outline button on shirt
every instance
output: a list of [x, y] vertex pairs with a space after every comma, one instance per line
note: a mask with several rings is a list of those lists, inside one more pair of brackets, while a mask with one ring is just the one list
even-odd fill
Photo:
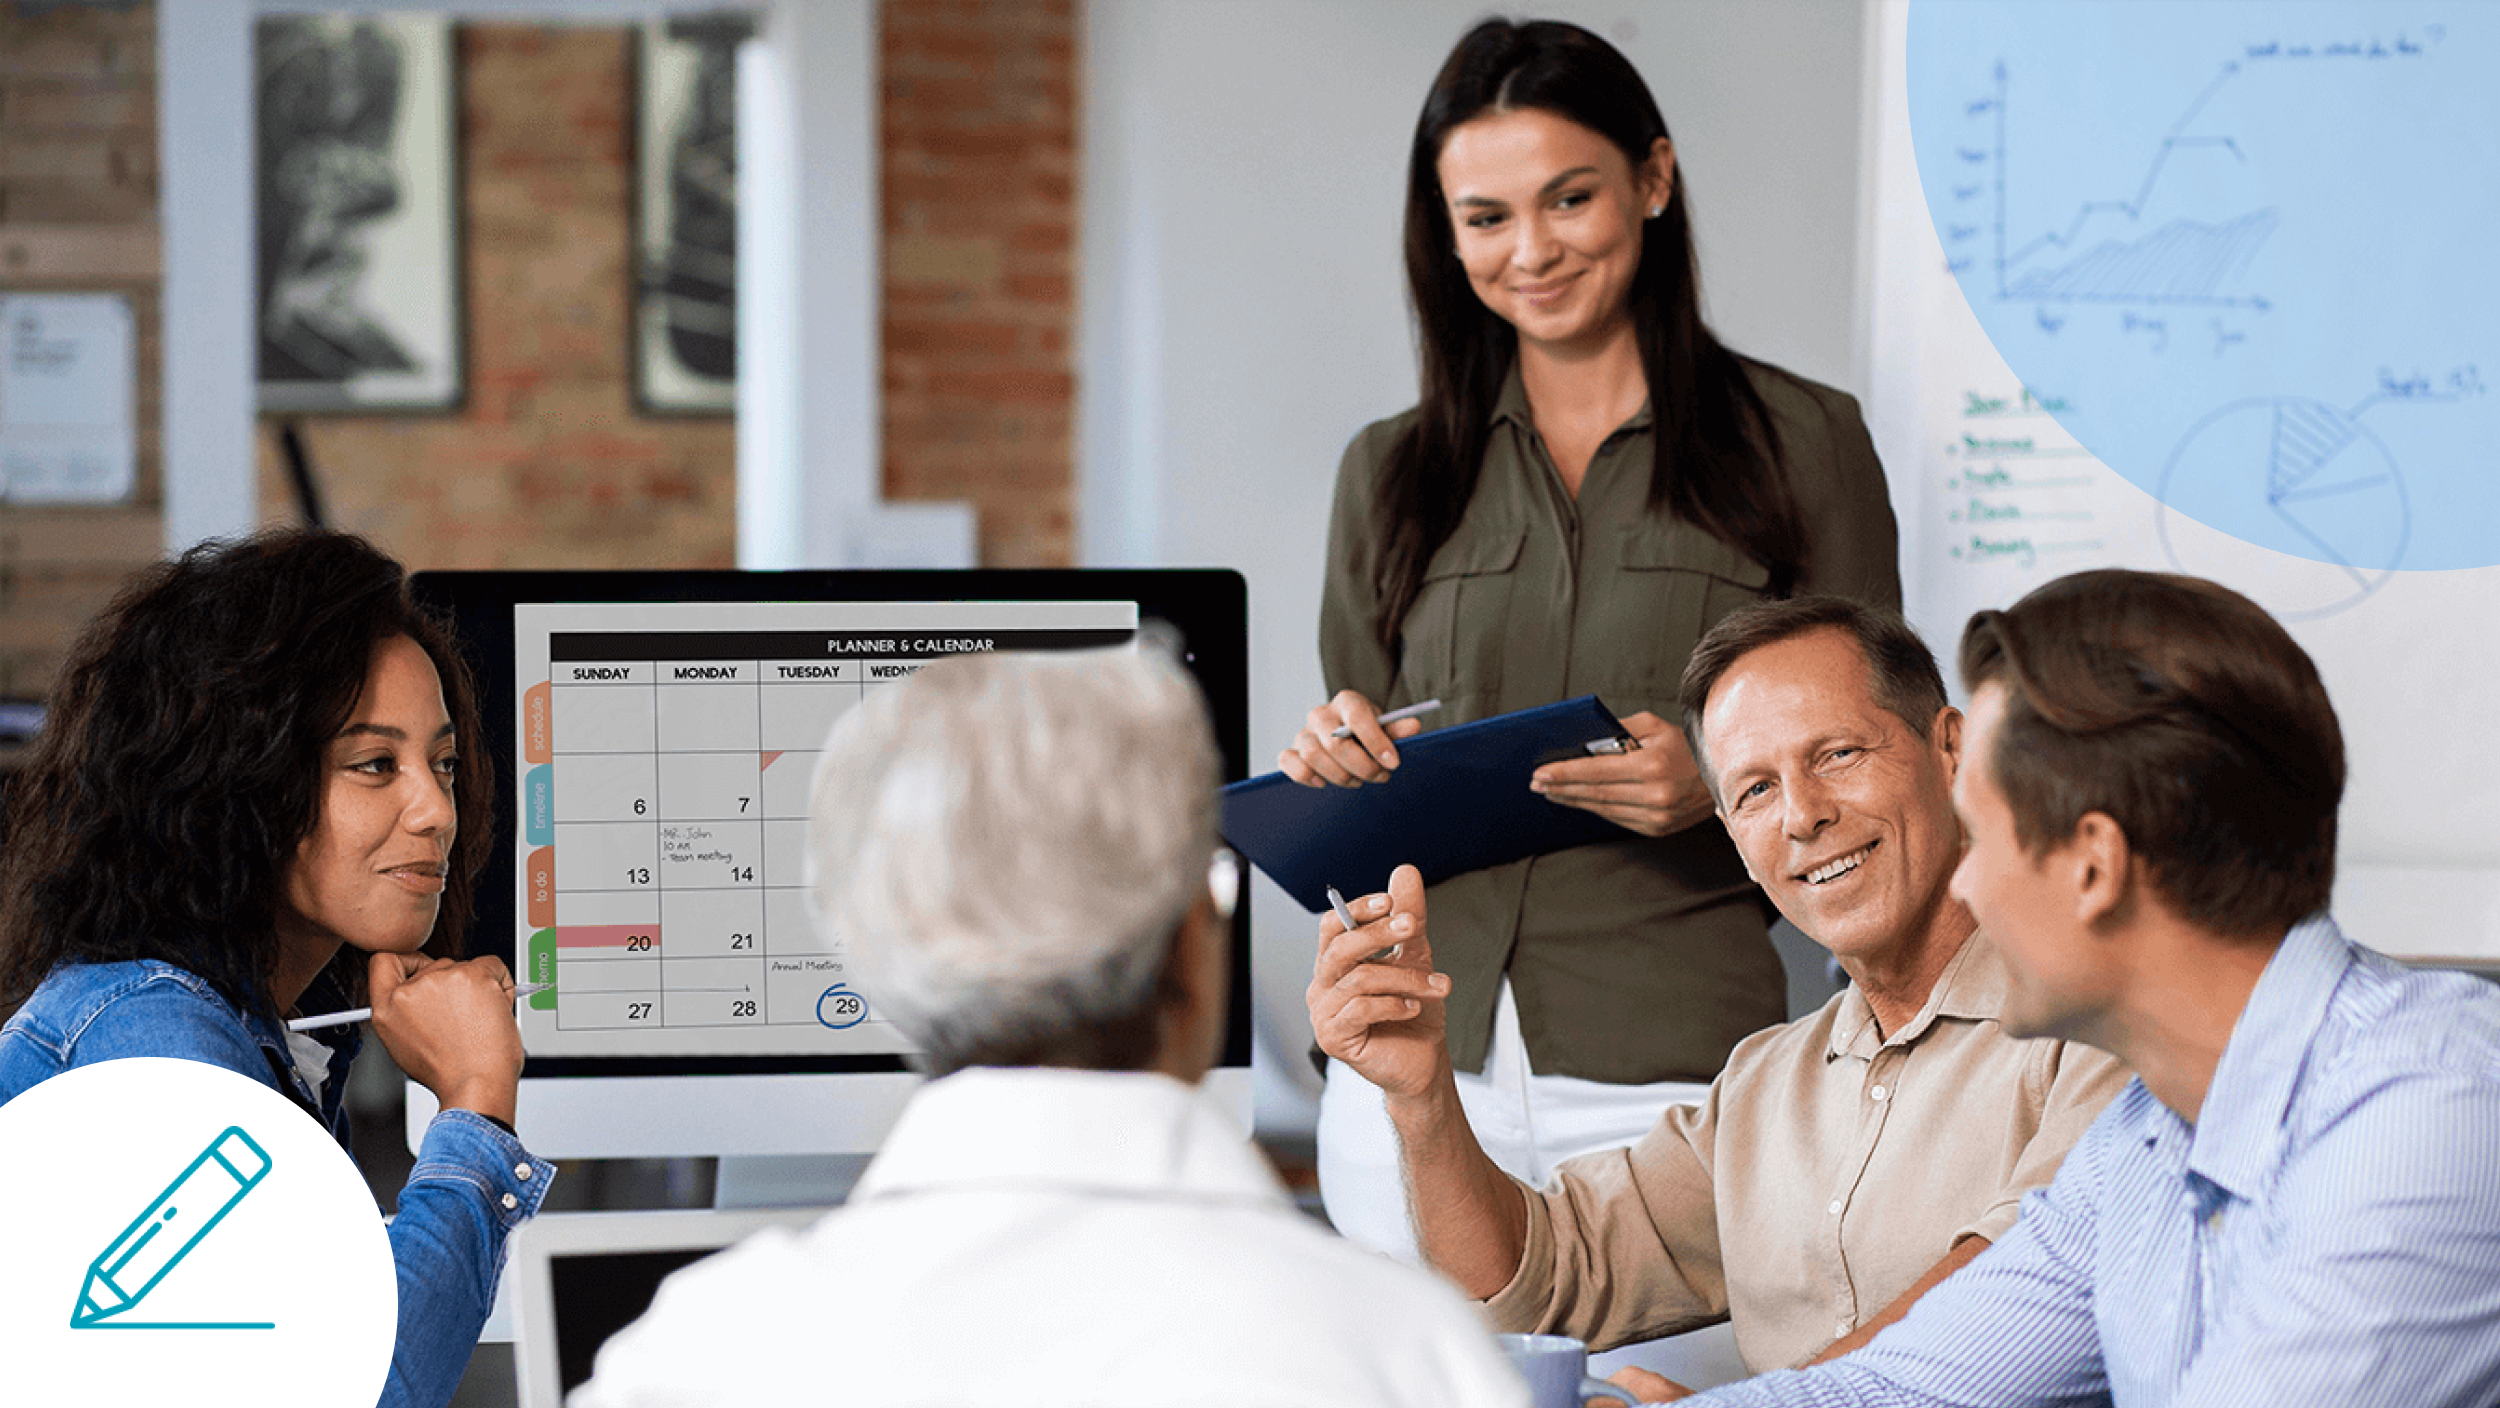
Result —
[[1730, 1317], [1742, 1357], [1756, 1371], [1801, 1363], [1892, 1303], [1967, 1235], [1999, 1239], [2015, 1221], [2022, 1193], [2047, 1184], [2068, 1150], [2128, 1078], [2106, 1053], [2059, 1041], [2016, 1042], [1999, 1025], [2006, 987], [2002, 961], [1983, 935], [1973, 934], [1940, 977], [1924, 1009], [1888, 1037], [1855, 987], [1838, 995], [1814, 1016], [1760, 1033], [1740, 1045], [1704, 1103], [1674, 1107], [1639, 1145], [1567, 1161], [1547, 1189], [1528, 1195], [1528, 1240], [1518, 1273], [1486, 1306], [1500, 1328], [1571, 1334], [1603, 1347], [1675, 1332]]
[[1727, 1405], [1852, 1405], [1869, 1408], [2110, 1403], [2119, 1408], [2270, 1408], [2301, 1402], [2352, 1408], [2483, 1408], [2500, 1396], [2500, 992], [2462, 975], [2414, 973], [2345, 939], [2322, 915], [2293, 928], [2273, 956], [2234, 1028], [2193, 1125], [2132, 1083], [2078, 1145], [2050, 1188], [2029, 1197], [2013, 1234], [1934, 1291], [1869, 1347], [1827, 1366], [1750, 1381], [1693, 1401]]

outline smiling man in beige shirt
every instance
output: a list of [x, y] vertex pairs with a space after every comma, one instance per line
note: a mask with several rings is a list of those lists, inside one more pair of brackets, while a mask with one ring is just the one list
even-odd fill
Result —
[[[2001, 1030], [2004, 967], [1947, 886], [1962, 846], [1950, 794], [1963, 731], [1931, 654], [1899, 616], [1838, 598], [1808, 597], [1743, 609], [1718, 623], [1694, 651], [1680, 691], [1688, 737], [1748, 871], [1794, 924], [1834, 953], [1853, 983], [1814, 1015], [1746, 1038], [1700, 1105], [1674, 1106], [1638, 1145], [1569, 1161], [1542, 1191], [1509, 1180], [1481, 1153], [1458, 1102], [1440, 1026], [1446, 980], [1433, 972], [1420, 880], [1410, 867], [1353, 907], [1359, 927], [1349, 936], [1329, 917], [1308, 1001], [1321, 1046], [1381, 1087], [1398, 1130], [1412, 1213], [1424, 1253], [1508, 1329], [1569, 1333], [1604, 1348], [1729, 1319], [1750, 1369], [1785, 1367], [1853, 1349], [2014, 1224], [2022, 1192], [2042, 1185], [2127, 1076], [2106, 1054], [2059, 1042], [2017, 1042]], [[1681, 1390], [1635, 1369], [1626, 1381], [1652, 1396]], [[1382, 964], [1360, 960], [1392, 942], [1403, 948]]]

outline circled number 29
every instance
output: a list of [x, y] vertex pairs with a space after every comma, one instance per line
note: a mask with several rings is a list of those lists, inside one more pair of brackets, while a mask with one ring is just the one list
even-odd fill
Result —
[[838, 984], [822, 993], [817, 1003], [816, 1012], [820, 1024], [833, 1029], [842, 1029], [858, 1025], [866, 1018], [866, 1003], [863, 995]]

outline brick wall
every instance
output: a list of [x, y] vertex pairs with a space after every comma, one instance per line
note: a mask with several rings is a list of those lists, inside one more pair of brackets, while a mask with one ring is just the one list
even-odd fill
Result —
[[[330, 522], [364, 533], [414, 567], [732, 566], [735, 554], [735, 428], [730, 418], [645, 417], [633, 407], [628, 336], [631, 124], [630, 35], [620, 28], [463, 24], [459, 30], [468, 399], [456, 414], [304, 417], [299, 421], [320, 474]], [[260, 498], [265, 519], [288, 522], [294, 509], [270, 421], [263, 420]]]
[[[341, 524], [367, 532], [410, 561], [431, 565], [723, 565], [734, 557], [734, 443], [729, 422], [639, 419], [631, 412], [626, 354], [627, 44], [619, 31], [467, 25], [461, 38], [469, 261], [471, 406], [459, 418], [357, 416], [305, 422]], [[889, 0], [880, 8], [884, 387], [882, 492], [894, 499], [970, 499], [978, 508], [981, 560], [989, 566], [1063, 565], [1073, 561], [1075, 11], [1072, 0]], [[275, 514], [287, 504], [273, 444], [264, 449], [263, 501]]]
[[880, 25], [883, 213], [883, 487], [887, 498], [967, 499], [977, 504], [982, 562], [995, 566], [1066, 565], [1074, 561], [1073, 496], [1076, 13], [1072, 0], [885, 0]]
[[0, 504], [0, 696], [40, 696], [71, 637], [133, 569], [157, 558], [161, 548], [160, 329], [161, 250], [158, 225], [154, 10], [148, 4], [41, 9], [0, 0], [0, 290], [106, 292], [127, 295], [134, 314], [138, 359], [138, 484], [132, 501], [112, 506], [31, 507]]
[[[333, 523], [365, 532], [414, 566], [728, 565], [734, 558], [734, 425], [729, 419], [653, 418], [632, 407], [628, 342], [630, 41], [622, 29], [469, 24], [459, 30], [468, 400], [452, 415], [301, 417]], [[1073, 502], [1076, 10], [1072, 0], [886, 0], [880, 11], [883, 211], [884, 493], [895, 499], [968, 499], [978, 506], [983, 563], [1059, 566], [1074, 561]], [[140, 485], [132, 504], [104, 509], [0, 509], [0, 695], [41, 693], [69, 636], [132, 568], [156, 557], [162, 535], [154, 7], [149, 4], [36, 7], [0, 0], [0, 287], [128, 291], [140, 333]], [[260, 451], [263, 517], [287, 522], [294, 506], [267, 421]]]

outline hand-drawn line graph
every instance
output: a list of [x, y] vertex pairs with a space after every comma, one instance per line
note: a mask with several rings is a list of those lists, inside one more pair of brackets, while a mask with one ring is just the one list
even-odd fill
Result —
[[2320, 614], [2374, 601], [2391, 574], [2500, 564], [2489, 448], [2500, 436], [2500, 404], [2474, 374], [2500, 321], [2500, 262], [2489, 258], [2489, 231], [2500, 223], [2500, 107], [2489, 100], [2500, 63], [2500, 12], [2445, 13], [2447, 0], [2111, 6], [2096, 0], [1972, 0], [1909, 7], [1905, 60], [1913, 159], [1949, 274], [2010, 374], [2074, 398], [2056, 422], [2107, 469], [2166, 504], [2159, 543], [2152, 518], [2130, 520], [2151, 557], [2227, 581], [2298, 580], [2303, 609]]
[[1971, 104], [1971, 115], [1993, 114], [1995, 289], [1997, 298], [2030, 301], [2268, 308], [2263, 296], [2225, 293], [2280, 222], [2277, 209], [2265, 206], [2216, 223], [2174, 218], [2147, 235], [2125, 240], [2104, 238], [2081, 250], [2076, 247], [2094, 218], [2115, 214], [2132, 226], [2143, 221], [2173, 156], [2189, 149], [2215, 149], [2244, 164], [2248, 157], [2230, 135], [2196, 135], [2189, 131], [2216, 96], [2241, 73], [2238, 61], [2228, 62], [2165, 131], [2130, 197], [2082, 201], [2064, 230], [2044, 233], [2008, 252], [2007, 194], [2010, 175], [2006, 132], [2011, 82], [2002, 59], [1993, 68], [1993, 96]]

